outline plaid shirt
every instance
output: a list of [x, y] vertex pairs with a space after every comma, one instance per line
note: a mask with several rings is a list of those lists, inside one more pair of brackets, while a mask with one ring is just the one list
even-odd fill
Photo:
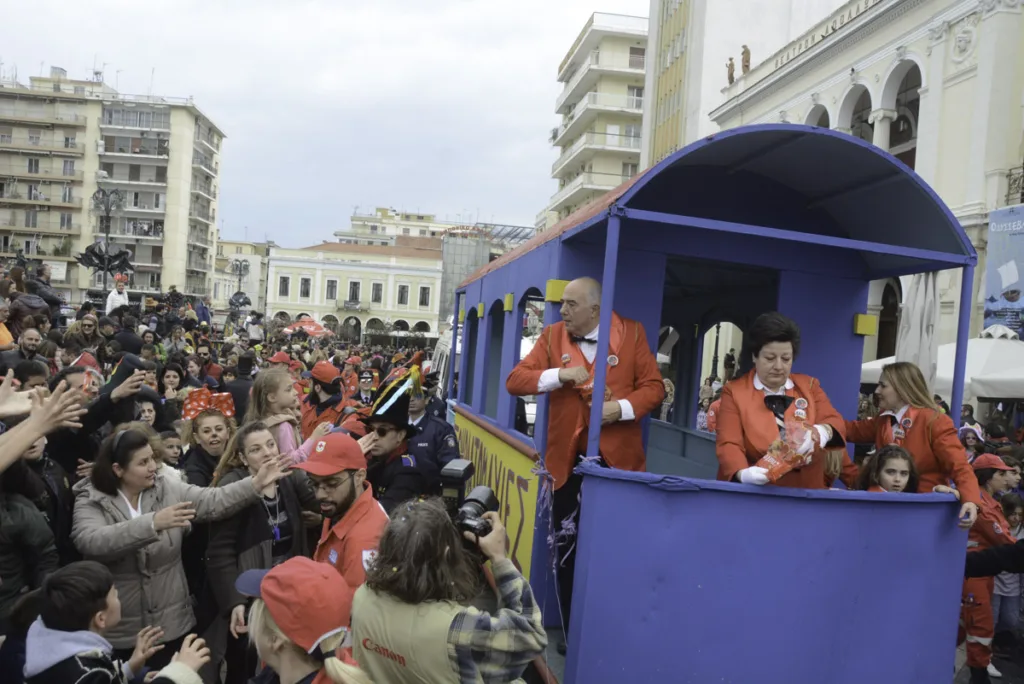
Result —
[[495, 616], [470, 607], [460, 612], [451, 623], [447, 639], [449, 656], [453, 669], [457, 672], [461, 683], [522, 682], [521, 675], [527, 665], [544, 650], [547, 644], [547, 636], [542, 623], [542, 613], [535, 601], [530, 586], [510, 560], [504, 559], [491, 564], [500, 598], [500, 608]]

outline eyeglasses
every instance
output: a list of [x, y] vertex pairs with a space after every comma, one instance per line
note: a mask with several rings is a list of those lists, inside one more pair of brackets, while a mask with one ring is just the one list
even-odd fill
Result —
[[347, 476], [340, 480], [333, 480], [323, 481], [310, 479], [310, 486], [314, 493], [322, 489], [325, 491], [332, 491], [338, 489], [354, 476], [355, 472], [349, 472]]
[[398, 432], [398, 430], [394, 428], [383, 426], [379, 426], [371, 430], [380, 438], [387, 437], [390, 433], [394, 432]]

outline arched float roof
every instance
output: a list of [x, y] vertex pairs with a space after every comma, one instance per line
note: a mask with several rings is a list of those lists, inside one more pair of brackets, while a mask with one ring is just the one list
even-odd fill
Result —
[[977, 255], [967, 235], [948, 208], [917, 174], [886, 152], [862, 140], [832, 130], [796, 124], [771, 124], [730, 129], [697, 141], [577, 211], [558, 224], [473, 273], [460, 288], [549, 241], [568, 238], [607, 219], [610, 209], [621, 209], [627, 220], [657, 221], [715, 229], [715, 222], [731, 224], [732, 231], [793, 240], [793, 234], [814, 235], [816, 242], [859, 252], [865, 263], [865, 276], [878, 277], [944, 269], [976, 263]]

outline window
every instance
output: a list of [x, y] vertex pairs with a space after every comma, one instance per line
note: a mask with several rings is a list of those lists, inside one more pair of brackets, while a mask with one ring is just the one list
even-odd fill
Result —
[[129, 167], [128, 181], [139, 181], [141, 178], [141, 165], [135, 164], [130, 164]]
[[70, 185], [64, 185], [62, 189], [62, 202], [69, 203], [74, 201], [73, 191], [73, 187]]
[[101, 163], [101, 169], [106, 175], [108, 179], [112, 179], [114, 175], [114, 163]]
[[627, 162], [622, 163], [622, 177], [623, 181], [628, 180], [637, 174], [638, 170], [638, 164]]
[[242, 249], [240, 246], [236, 246], [235, 250], [235, 254], [241, 254]]
[[24, 227], [31, 228], [37, 228], [37, 212], [34, 210], [27, 210], [25, 213], [24, 223]]
[[427, 231], [424, 229], [420, 229], [419, 231], [419, 235], [421, 236], [425, 236], [427, 235]]
[[214, 290], [213, 299], [219, 299], [219, 293], [220, 283], [219, 281], [214, 283]]
[[371, 233], [377, 233], [378, 231], [378, 226], [374, 224], [371, 224], [369, 228]]
[[165, 183], [167, 182], [167, 168], [161, 166], [159, 167], [155, 167], [155, 178], [156, 182]]
[[377, 304], [381, 304], [383, 300], [383, 283], [373, 283], [371, 290], [371, 303]]
[[27, 161], [27, 173], [38, 174], [39, 172], [39, 158], [29, 158]]
[[430, 287], [421, 286], [419, 289], [419, 307], [430, 307]]
[[326, 291], [325, 298], [328, 300], [337, 300], [338, 281], [333, 279], [328, 279], [326, 282]]
[[74, 160], [63, 160], [63, 176], [70, 176], [74, 175], [75, 171], [74, 164]]
[[8, 143], [8, 144], [12, 142], [12, 127], [0, 127], [0, 143]]
[[27, 193], [28, 199], [33, 200], [38, 200], [42, 198], [42, 194], [39, 189], [39, 184], [27, 184]]
[[72, 228], [72, 214], [67, 212], [62, 212], [60, 215], [60, 227], [63, 229], [68, 229]]
[[141, 194], [138, 192], [132, 192], [132, 202], [131, 206], [135, 207], [139, 207], [141, 203]]
[[300, 280], [300, 292], [299, 294], [300, 298], [309, 298], [311, 294], [311, 279], [307, 277], [301, 277]]
[[639, 86], [628, 86], [627, 106], [630, 108], [635, 108], [637, 109], [642, 108], [644, 88]]
[[355, 302], [360, 302], [361, 281], [349, 281], [349, 292], [348, 301]]
[[409, 285], [398, 285], [398, 294], [397, 301], [398, 305], [407, 306], [409, 299]]
[[29, 143], [33, 145], [40, 145], [41, 141], [41, 131], [37, 130], [29, 130], [28, 133]]
[[412, 233], [411, 232], [410, 228], [403, 228], [402, 230], [402, 234], [405, 235], [409, 235]]
[[290, 278], [286, 276], [281, 276], [279, 279], [279, 297], [285, 298], [289, 297], [290, 283]]
[[64, 140], [64, 147], [70, 149], [76, 148], [77, 146], [76, 138], [72, 135], [65, 135]]

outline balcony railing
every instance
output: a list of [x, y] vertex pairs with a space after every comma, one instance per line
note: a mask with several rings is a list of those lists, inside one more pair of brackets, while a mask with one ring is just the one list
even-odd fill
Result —
[[[110, 231], [111, 236], [118, 237], [122, 236], [138, 238], [164, 239], [164, 229], [162, 225], [158, 226], [143, 222], [129, 222], [121, 225], [116, 223], [112, 224]], [[99, 220], [94, 229], [94, 233], [100, 235], [104, 234], [103, 220]]]
[[188, 237], [189, 243], [193, 246], [197, 244], [207, 247], [211, 246], [211, 241], [207, 235], [191, 232], [189, 232]]
[[7, 178], [11, 177], [29, 179], [39, 179], [43, 181], [53, 180], [66, 181], [83, 181], [83, 171], [73, 171], [69, 173], [64, 173], [63, 169], [41, 169], [37, 172], [28, 171], [27, 165], [4, 165], [0, 167], [0, 178]]
[[69, 114], [46, 116], [40, 116], [37, 114], [31, 114], [15, 112], [8, 112], [0, 111], [0, 121], [10, 121], [29, 124], [54, 125], [82, 127], [87, 125], [88, 118], [86, 116], [77, 114]]
[[219, 141], [213, 136], [208, 134], [206, 135], [202, 135], [196, 134], [193, 141], [197, 144], [203, 144], [215, 151], [219, 151]]
[[45, 140], [40, 136], [17, 136], [10, 134], [0, 134], [0, 149], [22, 150], [32, 152], [45, 152], [80, 155], [84, 155], [84, 146], [79, 144], [76, 139], [52, 140]]
[[40, 233], [58, 235], [78, 235], [81, 231], [81, 224], [77, 223], [67, 223], [62, 226], [59, 222], [39, 222], [34, 226], [25, 226], [23, 217], [20, 218], [10, 217], [0, 220], [0, 230], [18, 233]]
[[169, 156], [169, 145], [168, 141], [157, 141], [147, 142], [139, 146], [123, 145], [115, 145], [109, 149], [101, 142], [100, 154], [109, 155], [125, 155], [155, 157], [165, 158]]
[[209, 289], [206, 285], [200, 285], [186, 282], [185, 289], [185, 293], [194, 296], [205, 296], [210, 294]]
[[613, 189], [630, 178], [624, 175], [610, 174], [592, 172], [580, 174], [553, 196], [549, 206], [554, 206], [561, 203], [572, 194], [585, 187], [589, 186], [595, 189], [605, 191]]
[[645, 68], [645, 55], [628, 55], [601, 53], [598, 49], [590, 52], [565, 86], [556, 103], [556, 111], [564, 105], [565, 101], [579, 84], [587, 72], [593, 68], [629, 70], [643, 72]]
[[148, 175], [144, 177], [133, 178], [120, 176], [108, 177], [102, 179], [103, 182], [113, 183], [136, 184], [164, 185], [168, 184], [166, 178], [161, 179], [153, 175]]
[[209, 271], [209, 260], [205, 258], [200, 257], [194, 253], [190, 253], [186, 261], [186, 267], [194, 270]]
[[639, 151], [641, 144], [641, 137], [616, 134], [589, 132], [583, 135], [558, 158], [551, 168], [553, 172], [562, 167], [569, 159], [577, 154], [585, 147], [598, 147], [629, 151]]
[[21, 193], [16, 191], [0, 195], [0, 204], [27, 206], [40, 206], [58, 208], [77, 209], [81, 209], [81, 198], [76, 198], [73, 196], [68, 196], [54, 197], [37, 192], [27, 193]]
[[1014, 205], [1024, 203], [1024, 166], [1011, 169], [1008, 173], [1008, 190], [1006, 200], [1007, 205]]
[[217, 195], [217, 189], [210, 183], [196, 183], [194, 182], [192, 186], [192, 191], [198, 193], [204, 194], [208, 197], [216, 199]]
[[[152, 281], [144, 278], [137, 278], [133, 275], [131, 275], [126, 285], [127, 290], [139, 292], [161, 292], [161, 287], [159, 278]], [[95, 288], [103, 288], [103, 273], [92, 276], [91, 284]], [[112, 289], [114, 285], [113, 279], [108, 276], [107, 281], [107, 287]]]
[[198, 152], [194, 152], [193, 157], [193, 165], [205, 169], [211, 175], [216, 175], [218, 172], [218, 164], [206, 155]]
[[214, 220], [212, 212], [201, 207], [191, 206], [189, 212], [189, 217], [194, 219], [201, 220], [207, 223], [213, 223]]

